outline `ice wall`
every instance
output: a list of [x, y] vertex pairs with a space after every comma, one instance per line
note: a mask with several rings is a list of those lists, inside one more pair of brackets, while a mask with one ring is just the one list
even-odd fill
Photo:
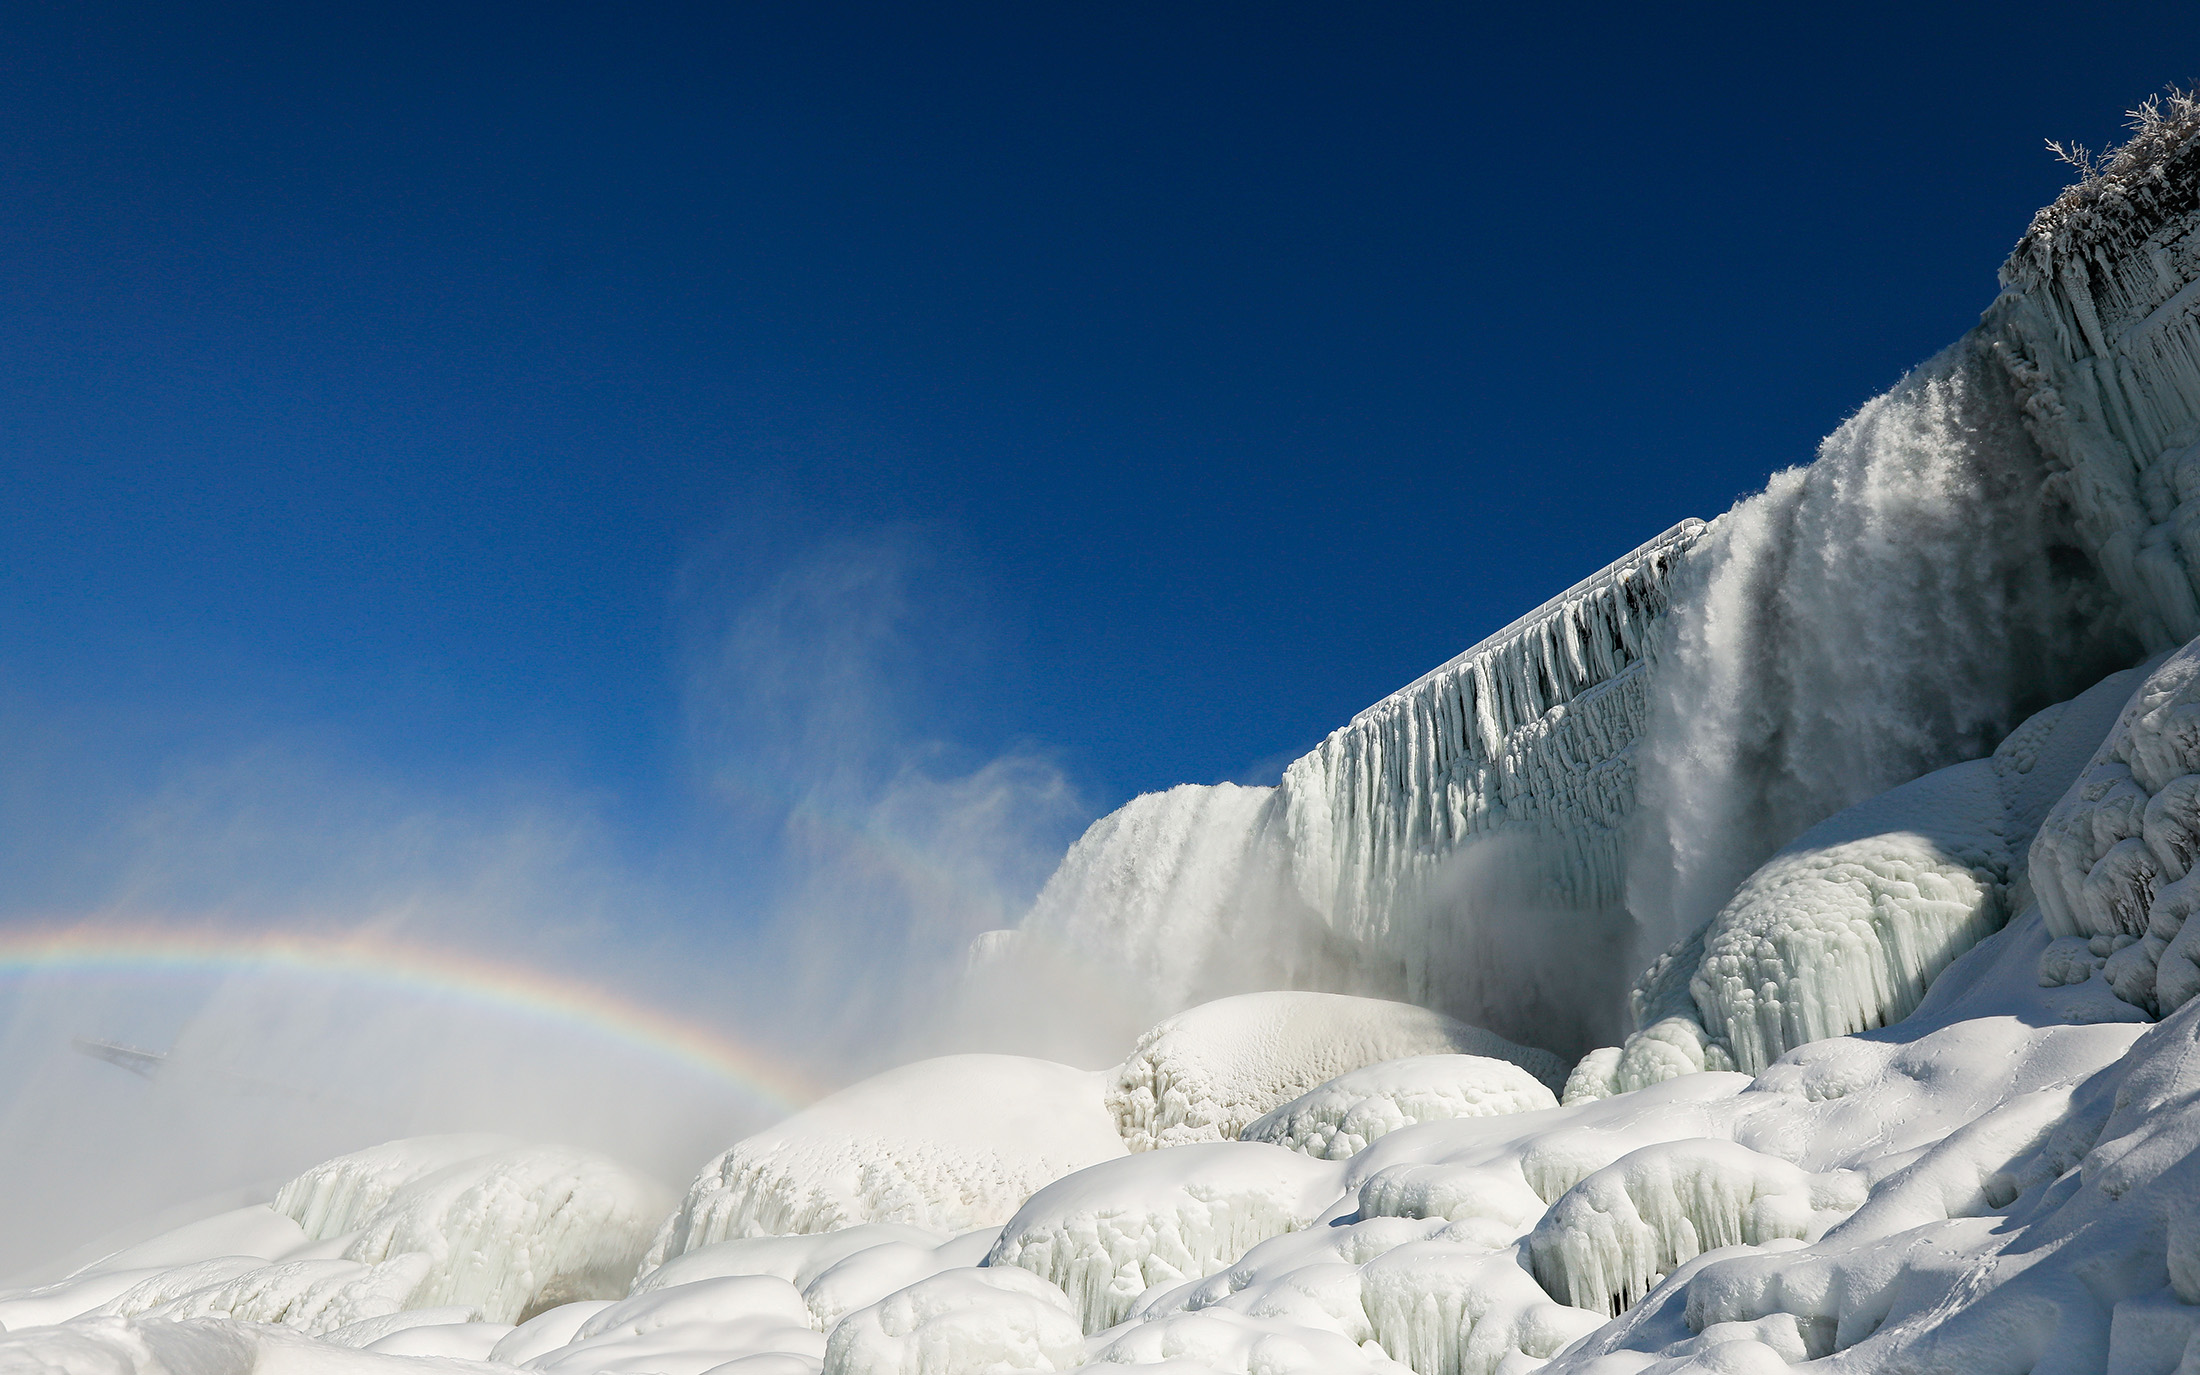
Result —
[[2133, 141], [2040, 213], [2002, 271], [2003, 290], [1977, 328], [1860, 408], [1799, 465], [1709, 525], [1688, 521], [1364, 712], [1290, 767], [1275, 790], [1180, 788], [1140, 799], [1096, 825], [1068, 856], [1023, 927], [1026, 944], [1112, 959], [1161, 1013], [1222, 993], [1265, 987], [1311, 987], [1406, 998], [1562, 1051], [1611, 1034], [1620, 984], [1714, 916], [1758, 865], [1813, 824], [1909, 779], [1988, 752], [2027, 716], [2200, 629], [2200, 111], [2183, 99], [2141, 114]]
[[2135, 111], [2135, 137], [2109, 161], [2041, 210], [2001, 271], [2004, 292], [1984, 322], [1999, 356], [2018, 383], [2026, 421], [2054, 467], [2054, 484], [2076, 513], [2077, 526], [2150, 650], [2169, 649], [2200, 634], [2200, 361], [2200, 110], [2180, 97]]
[[[1013, 941], [989, 940], [984, 960], [1062, 949], [1110, 958], [1153, 997], [1152, 1016], [1240, 989], [1290, 986], [1401, 997], [1453, 1012], [1509, 1035], [1564, 1042], [1596, 1034], [1571, 1023], [1599, 1002], [1570, 984], [1524, 999], [1518, 962], [1523, 924], [1554, 931], [1571, 921], [1609, 930], [1622, 890], [1625, 826], [1634, 793], [1631, 748], [1646, 716], [1646, 676], [1678, 563], [1706, 527], [1691, 520], [1680, 524], [1358, 715], [1288, 769], [1275, 789], [1184, 786], [1138, 798], [1095, 824], [1071, 850]], [[1579, 946], [1567, 952], [1568, 980], [1584, 975]], [[1608, 973], [1616, 991], [1627, 974], [1616, 961]]]

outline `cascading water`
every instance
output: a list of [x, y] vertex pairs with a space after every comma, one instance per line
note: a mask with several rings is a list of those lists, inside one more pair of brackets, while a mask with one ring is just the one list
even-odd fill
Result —
[[2064, 699], [2138, 656], [2138, 643], [2119, 629], [2113, 601], [2078, 542], [2068, 511], [2048, 496], [2049, 463], [2024, 429], [2007, 376], [1973, 336], [1951, 347], [1864, 407], [1823, 442], [1816, 463], [1783, 471], [1712, 526], [1681, 574], [1640, 751], [1636, 846], [1629, 863], [1628, 905], [1642, 924], [1643, 954], [1651, 957], [1704, 922], [1761, 860], [1816, 821], [1927, 771], [1986, 753], [2033, 709]]
[[1710, 526], [1683, 525], [1353, 719], [1266, 790], [1172, 789], [1097, 822], [1060, 867], [1021, 931], [986, 948], [1005, 959], [1022, 943], [1125, 969], [1161, 1012], [1225, 992], [1286, 985], [1399, 996], [1558, 1050], [1616, 1035], [1631, 973], [1709, 919], [1762, 860], [1818, 820], [1930, 770], [1987, 753], [2034, 709], [2075, 695], [2107, 673], [2200, 633], [2200, 104], [2181, 98], [2139, 122], [2133, 142], [2041, 213], [2002, 271], [2004, 291], [1976, 329], [1840, 425], [1810, 465], [1787, 470]]

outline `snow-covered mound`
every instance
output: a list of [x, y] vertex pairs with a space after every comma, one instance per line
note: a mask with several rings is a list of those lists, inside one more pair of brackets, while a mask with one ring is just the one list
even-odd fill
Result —
[[841, 1090], [764, 1132], [745, 1139], [705, 1166], [650, 1248], [645, 1271], [696, 1248], [733, 1238], [825, 1232], [862, 1223], [893, 1223], [946, 1235], [1002, 1223], [1041, 1185], [1126, 1150], [1102, 1099], [1102, 1074], [1026, 1057], [962, 1054], [905, 1065]]
[[1327, 1160], [1348, 1159], [1388, 1132], [1420, 1122], [1528, 1111], [1558, 1105], [1549, 1087], [1514, 1063], [1482, 1056], [1445, 1053], [1386, 1061], [1345, 1073], [1254, 1121], [1239, 1132], [1240, 1139], [1269, 1142]]
[[1564, 1065], [1548, 1052], [1515, 1045], [1496, 1035], [1412, 1005], [1333, 994], [1275, 991], [1216, 1000], [1167, 1019], [1148, 1031], [1112, 1077], [1105, 1099], [1124, 1140], [1133, 1151], [1236, 1138], [1249, 1123], [1342, 1073], [1384, 1061], [1428, 1054], [1465, 1054], [1507, 1060], [1550, 1084], [1563, 1083]]
[[1986, 759], [1959, 764], [1893, 789], [1812, 827], [1753, 874], [1707, 927], [1662, 956], [1638, 982], [1633, 1003], [1639, 1029], [1623, 1046], [1594, 1052], [1576, 1065], [1565, 1091], [1568, 1102], [1625, 1091], [1685, 1073], [1734, 1068], [1757, 1071], [1797, 1045], [1886, 1025], [1908, 1015], [1950, 960], [1997, 928], [2031, 891], [2024, 850], [2145, 675], [2128, 669], [2027, 720]]
[[488, 1134], [456, 1134], [409, 1138], [341, 1156], [315, 1166], [282, 1185], [271, 1206], [297, 1223], [310, 1240], [320, 1240], [358, 1230], [403, 1187], [447, 1168], [519, 1147], [523, 1143]]
[[1080, 1172], [1037, 1193], [1005, 1226], [986, 1264], [1027, 1269], [1066, 1291], [1089, 1331], [1109, 1327], [1122, 1318], [1138, 1296], [1156, 1284], [1204, 1276], [1230, 1263], [1261, 1239], [1309, 1226], [1336, 1197], [1339, 1167], [1264, 1143], [1212, 1142], [1130, 1157]]
[[324, 1335], [410, 1310], [448, 1309], [461, 1321], [506, 1324], [573, 1300], [621, 1296], [671, 1196], [661, 1185], [597, 1155], [561, 1147], [511, 1146], [494, 1137], [438, 1137], [395, 1142], [324, 1163], [282, 1187], [277, 1198], [315, 1222], [310, 1232], [284, 1210], [258, 1205], [220, 1216], [114, 1254], [54, 1284], [0, 1298], [0, 1323], [57, 1322], [87, 1314], [118, 1318], [224, 1317]]
[[1070, 1302], [1059, 1289], [1026, 1270], [1004, 1267], [955, 1269], [929, 1277], [855, 1313], [835, 1327], [824, 1354], [823, 1370], [833, 1375], [979, 1375], [985, 1372], [1066, 1371], [1083, 1366], [1085, 1342]]

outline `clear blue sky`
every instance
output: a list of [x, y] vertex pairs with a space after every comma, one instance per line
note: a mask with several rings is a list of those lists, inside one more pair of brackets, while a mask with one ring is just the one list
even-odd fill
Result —
[[[890, 742], [948, 778], [1010, 748], [1051, 758], [1091, 812], [1168, 783], [1262, 776], [1369, 702], [1680, 517], [1714, 515], [1976, 319], [2003, 253], [2065, 177], [2042, 138], [2112, 139], [2127, 104], [2200, 72], [2200, 6], [2041, 4], [1751, 7], [1042, 5], [115, 5], [85, 0], [0, 8], [0, 707], [8, 714], [7, 821], [60, 875], [9, 880], [0, 909], [50, 908], [96, 892], [120, 810], [270, 739], [402, 795], [549, 789], [583, 800], [609, 851], [645, 868], [707, 832], [690, 701], [698, 650], [795, 571], [872, 558], [895, 597], [869, 671], [892, 704]], [[728, 852], [768, 856], [776, 806], [805, 787], [765, 758]], [[805, 739], [751, 713], [722, 748], [768, 755]]]

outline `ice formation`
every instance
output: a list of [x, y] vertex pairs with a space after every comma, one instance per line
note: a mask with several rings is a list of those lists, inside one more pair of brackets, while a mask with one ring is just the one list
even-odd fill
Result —
[[1422, 1122], [1535, 1110], [1558, 1105], [1550, 1087], [1514, 1063], [1478, 1055], [1438, 1054], [1384, 1061], [1341, 1074], [1242, 1128], [1239, 1139], [1270, 1142], [1326, 1160], [1348, 1159], [1389, 1131]]
[[1144, 1153], [1079, 1172], [1036, 1193], [1003, 1228], [986, 1264], [1026, 1269], [1060, 1287], [1090, 1331], [1114, 1325], [1142, 1293], [1159, 1283], [1202, 1277], [1228, 1264], [1261, 1240], [1310, 1225], [1335, 1198], [1338, 1167], [1269, 1144], [1231, 1141], [1188, 1145]]
[[2043, 983], [2077, 983], [2100, 975], [2121, 999], [2156, 1016], [2174, 1012], [2200, 992], [2200, 923], [2186, 933], [2186, 919], [2200, 904], [2200, 881], [2191, 877], [2193, 857], [2200, 848], [2200, 653], [2190, 646], [2169, 657], [2147, 677], [2077, 782], [2048, 816], [2031, 848], [2030, 871], [2047, 927], [2059, 939], [2042, 958]]
[[1102, 1075], [1030, 1058], [962, 1054], [893, 1069], [836, 1093], [763, 1133], [747, 1138], [705, 1166], [651, 1247], [645, 1269], [695, 1248], [731, 1238], [828, 1231], [866, 1222], [896, 1223], [946, 1234], [1002, 1223], [1042, 1184], [1126, 1150], [1102, 1098]]
[[1123, 1139], [1132, 1151], [1235, 1138], [1247, 1124], [1339, 1074], [1371, 1064], [1421, 1054], [1450, 1052], [1504, 1059], [1553, 1084], [1563, 1083], [1564, 1064], [1548, 1052], [1517, 1046], [1493, 1034], [1413, 1005], [1343, 995], [1301, 992], [1272, 992], [1225, 998], [1166, 1019], [1146, 1033], [1112, 1077], [1105, 1097]]
[[[1599, 979], [1624, 984], [1621, 961], [1590, 968], [1601, 945], [1574, 944], [1543, 979], [1525, 978], [1510, 919], [1525, 907], [1553, 926], [1609, 914], [1621, 898], [1624, 827], [1634, 795], [1631, 746], [1644, 721], [1646, 672], [1678, 561], [1705, 529], [1693, 520], [1674, 528], [1363, 712], [1294, 764], [1274, 789], [1184, 786], [1139, 798], [1097, 823], [1072, 847], [1012, 942], [993, 939], [988, 959], [1013, 959], [1019, 942], [1073, 950], [1124, 965], [1153, 994], [1155, 1015], [1241, 988], [1287, 985], [1402, 998], [1456, 1012], [1518, 1038], [1536, 1026], [1566, 1041], [1594, 997], [1576, 996]], [[1468, 855], [1486, 842], [1501, 842], [1504, 860], [1493, 867]]]
[[[2034, 221], [1979, 329], [1841, 427], [1818, 457], [1709, 527], [1679, 528], [1352, 721], [1268, 789], [1181, 789], [1134, 801], [1078, 842], [1022, 932], [988, 939], [988, 960], [1008, 965], [1039, 942], [1118, 956], [1164, 1005], [1112, 1072], [992, 1055], [929, 1060], [865, 1081], [730, 1149], [677, 1202], [608, 1160], [483, 1137], [396, 1142], [309, 1169], [272, 1196], [120, 1250], [56, 1282], [0, 1293], [0, 1370], [79, 1375], [383, 1375], [457, 1369], [575, 1375], [966, 1375], [1145, 1368], [1163, 1375], [1584, 1375], [1791, 1370], [2153, 1375], [2200, 1370], [2200, 967], [2200, 653], [2200, 106], [2180, 98]], [[1602, 1024], [1536, 1021], [1554, 993], [1621, 1000], [1585, 942], [1624, 952], [1638, 924], [1664, 951], [1636, 981], [1628, 1038], [1564, 1065], [1442, 1014], [1338, 993], [1400, 992], [1453, 1011], [1489, 1005], [1556, 1044]], [[1183, 1007], [1247, 980], [1318, 984], [1337, 993], [1264, 992]]]

